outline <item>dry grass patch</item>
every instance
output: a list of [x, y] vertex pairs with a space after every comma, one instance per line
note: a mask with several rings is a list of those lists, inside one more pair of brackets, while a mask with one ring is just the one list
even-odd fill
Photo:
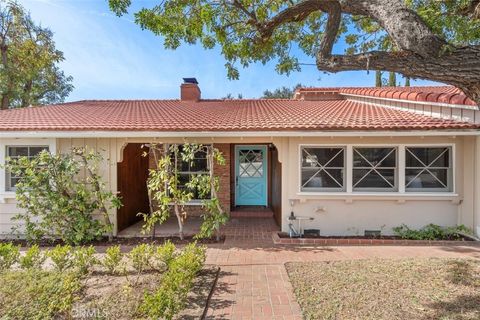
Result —
[[463, 319], [480, 319], [480, 261], [471, 259], [444, 259], [431, 258], [427, 259], [383, 260], [364, 260], [325, 262], [297, 262], [287, 263], [286, 267], [298, 301], [306, 319]]

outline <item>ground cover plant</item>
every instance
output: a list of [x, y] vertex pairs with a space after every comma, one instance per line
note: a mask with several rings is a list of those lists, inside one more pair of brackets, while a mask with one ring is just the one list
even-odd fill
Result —
[[400, 226], [393, 228], [395, 235], [403, 239], [414, 240], [458, 240], [463, 239], [465, 234], [467, 235], [472, 234], [472, 231], [468, 228], [466, 226], [462, 225], [451, 227], [443, 227], [433, 224], [429, 224], [417, 230], [409, 228], [407, 225], [403, 224]]
[[18, 247], [10, 244], [0, 244], [0, 309], [1, 319], [60, 319], [81, 318], [104, 319], [174, 319], [187, 306], [188, 296], [204, 264], [205, 256], [205, 249], [192, 243], [180, 250], [168, 242], [160, 246], [144, 244], [134, 247], [124, 254], [119, 246], [108, 247], [104, 254], [97, 253], [94, 247], [57, 246], [49, 250], [42, 251], [34, 245], [21, 255]]
[[454, 319], [471, 320], [480, 319], [480, 261], [471, 259], [418, 258], [399, 260], [361, 260], [326, 262], [295, 262], [286, 264], [286, 268], [305, 319]]

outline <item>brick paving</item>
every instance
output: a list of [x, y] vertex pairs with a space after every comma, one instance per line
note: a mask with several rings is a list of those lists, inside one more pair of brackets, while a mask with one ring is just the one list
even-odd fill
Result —
[[295, 319], [302, 319], [301, 310], [295, 299], [284, 265], [288, 261], [320, 261], [378, 258], [435, 257], [459, 257], [480, 259], [480, 247], [448, 246], [438, 246], [434, 247], [418, 246], [349, 246], [327, 247], [284, 246], [274, 245], [271, 236], [272, 232], [279, 230], [272, 218], [233, 218], [225, 228], [226, 241], [220, 245], [210, 245], [207, 251], [207, 263], [219, 265], [221, 269], [220, 277], [212, 297], [206, 319], [230, 319], [234, 320], [253, 319], [276, 319], [280, 320]]

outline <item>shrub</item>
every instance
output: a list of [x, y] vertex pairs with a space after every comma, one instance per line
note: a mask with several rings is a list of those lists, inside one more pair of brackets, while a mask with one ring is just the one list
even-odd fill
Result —
[[472, 231], [465, 226], [461, 225], [453, 227], [443, 227], [433, 224], [429, 224], [417, 230], [411, 229], [406, 225], [402, 224], [401, 226], [392, 228], [395, 234], [403, 239], [416, 240], [442, 240], [459, 239], [462, 237], [458, 233], [463, 233], [470, 234]]
[[[22, 157], [18, 159], [9, 159], [5, 168], [20, 178], [16, 186], [17, 205], [24, 210], [13, 219], [20, 220], [25, 227], [25, 235], [28, 241], [35, 242], [41, 239], [60, 239], [69, 244], [77, 245], [89, 242], [101, 237], [106, 233], [111, 233], [112, 228], [107, 209], [120, 206], [120, 200], [108, 190], [97, 171], [99, 164], [102, 159], [98, 153], [88, 151], [84, 148], [74, 148], [71, 153], [54, 155], [45, 151], [32, 158]], [[102, 213], [103, 222], [96, 220], [91, 215], [96, 212]]]
[[33, 268], [37, 269], [41, 269], [43, 264], [47, 258], [45, 254], [40, 250], [38, 245], [32, 245], [26, 252], [24, 256], [21, 256], [19, 261], [20, 265], [23, 269], [29, 269]]
[[55, 269], [61, 272], [70, 269], [74, 266], [73, 253], [72, 247], [68, 245], [63, 246], [59, 245], [52, 249], [47, 252], [48, 257], [52, 260]]
[[20, 255], [19, 248], [18, 246], [15, 246], [11, 243], [0, 243], [0, 272], [8, 269], [15, 264], [18, 260]]
[[182, 253], [173, 259], [170, 263], [169, 268], [162, 279], [160, 287], [154, 293], [145, 293], [143, 301], [139, 309], [141, 313], [150, 318], [156, 319], [160, 318], [170, 320], [182, 310], [184, 309], [186, 304], [188, 293], [191, 289], [193, 285], [195, 277], [198, 272], [203, 266], [205, 258], [205, 249], [202, 247], [197, 247], [195, 243], [187, 245], [183, 250]]
[[98, 261], [95, 257], [96, 249], [92, 246], [87, 247], [80, 247], [75, 249], [73, 253], [73, 267], [82, 275], [88, 274], [91, 269]]
[[165, 222], [173, 210], [178, 222], [180, 239], [183, 239], [183, 226], [187, 213], [184, 209], [185, 204], [197, 196], [203, 200], [202, 204], [205, 210], [202, 215], [203, 221], [198, 237], [210, 237], [215, 234], [220, 238], [220, 229], [228, 220], [229, 216], [224, 211], [218, 200], [219, 179], [213, 175], [213, 170], [210, 174], [200, 173], [192, 174], [186, 184], [181, 183], [181, 176], [177, 168], [186, 165], [195, 167], [195, 158], [199, 156], [205, 157], [209, 168], [213, 168], [215, 164], [225, 165], [225, 160], [221, 152], [212, 145], [184, 143], [184, 144], [159, 145], [153, 144], [148, 145], [150, 156], [154, 158], [155, 167], [149, 170], [149, 177], [147, 182], [150, 210], [149, 214], [139, 213], [144, 219], [143, 232], [151, 231], [154, 237], [156, 224]]
[[128, 258], [129, 258], [133, 268], [139, 273], [143, 272], [151, 267], [151, 259], [153, 255], [154, 251], [154, 247], [150, 245], [146, 244], [140, 244], [132, 249], [128, 254]]
[[76, 295], [81, 290], [81, 284], [78, 279], [73, 273], [65, 272], [61, 273], [57, 272], [50, 272], [33, 269], [18, 271], [10, 271], [0, 274], [0, 308], [2, 316], [1, 319], [58, 319], [68, 318], [73, 303]]
[[116, 273], [120, 271], [120, 267], [123, 256], [120, 246], [116, 245], [118, 246], [114, 246], [107, 248], [101, 263], [108, 273], [112, 274]]
[[156, 269], [161, 269], [159, 268], [168, 269], [172, 261], [174, 260], [175, 256], [176, 247], [175, 246], [172, 242], [168, 241], [162, 245], [157, 247], [154, 254], [154, 259], [156, 263]]

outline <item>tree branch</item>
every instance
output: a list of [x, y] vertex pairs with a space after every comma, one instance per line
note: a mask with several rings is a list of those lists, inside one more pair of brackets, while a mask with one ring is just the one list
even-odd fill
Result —
[[330, 72], [371, 69], [401, 73], [405, 76], [415, 78], [421, 78], [446, 83], [460, 88], [476, 102], [480, 102], [480, 63], [480, 45], [472, 46], [456, 48], [437, 57], [423, 57], [412, 52], [406, 51], [391, 52], [375, 51], [353, 55], [332, 55], [327, 58], [318, 53], [316, 64], [319, 70]]
[[461, 15], [468, 16], [473, 19], [480, 19], [480, 0], [471, 0], [468, 5], [467, 5], [458, 11], [457, 13]]
[[322, 57], [326, 57], [330, 56], [340, 27], [341, 21], [341, 5], [337, 2], [331, 2], [326, 5], [326, 11], [328, 14], [328, 18], [327, 22], [320, 46], [319, 53]]
[[297, 22], [306, 19], [311, 13], [319, 11], [324, 11], [328, 10], [329, 4], [336, 3], [338, 4], [338, 1], [332, 0], [307, 0], [298, 3], [287, 8], [280, 12], [269, 21], [260, 26], [259, 31], [263, 39], [264, 38], [269, 38], [277, 27], [283, 24], [291, 22]]

